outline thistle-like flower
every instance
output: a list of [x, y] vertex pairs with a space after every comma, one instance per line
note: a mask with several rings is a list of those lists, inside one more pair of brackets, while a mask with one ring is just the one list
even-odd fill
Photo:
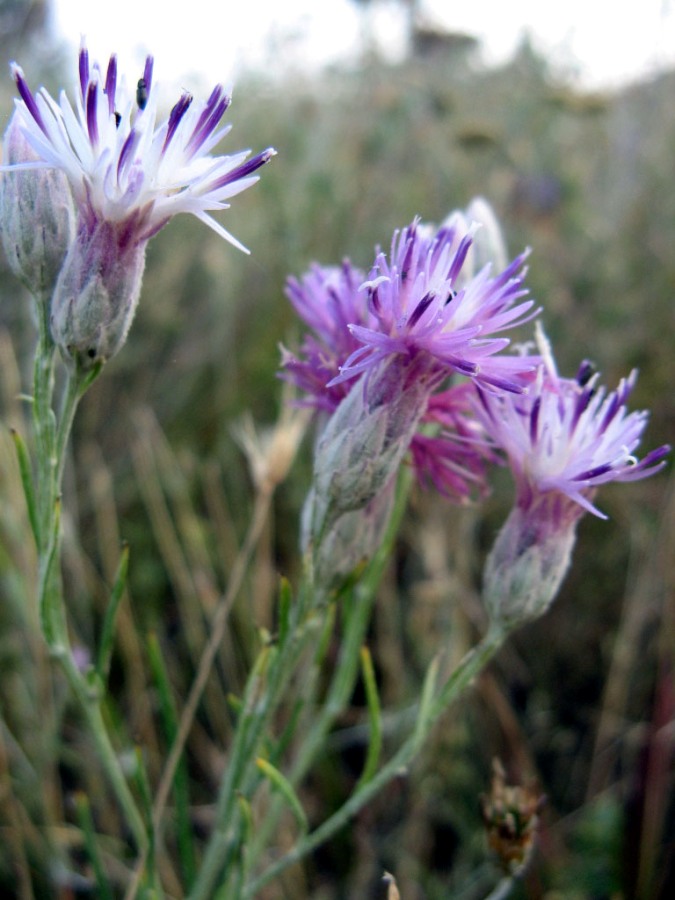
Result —
[[640, 460], [634, 455], [648, 421], [648, 411], [627, 412], [626, 403], [637, 379], [635, 370], [612, 393], [597, 385], [597, 376], [588, 362], [582, 364], [575, 379], [559, 378], [548, 343], [540, 330], [538, 338], [544, 360], [523, 396], [478, 392], [477, 413], [487, 433], [504, 452], [516, 483], [515, 504], [489, 556], [484, 577], [484, 598], [494, 620], [511, 626], [543, 614], [554, 598], [570, 563], [577, 522], [587, 511], [601, 518], [608, 518], [593, 503], [598, 487], [611, 481], [633, 481], [650, 476], [662, 468], [670, 448], [666, 445], [653, 450]]
[[85, 45], [79, 52], [79, 86], [74, 107], [63, 91], [57, 103], [43, 87], [34, 96], [18, 64], [11, 67], [20, 97], [16, 102], [25, 137], [38, 159], [22, 167], [51, 168], [65, 172], [77, 209], [77, 237], [66, 260], [52, 302], [52, 333], [64, 354], [88, 365], [113, 355], [123, 343], [139, 296], [146, 243], [177, 213], [191, 213], [240, 249], [245, 249], [209, 213], [227, 208], [229, 199], [257, 181], [256, 171], [275, 154], [270, 148], [248, 160], [248, 150], [229, 156], [211, 156], [211, 151], [230, 128], [219, 125], [231, 99], [219, 84], [204, 103], [198, 104], [185, 92], [174, 106], [167, 120], [158, 120], [158, 97], [153, 78], [153, 59], [149, 56], [135, 89], [130, 90], [118, 76], [116, 56], [111, 56], [105, 75], [96, 63], [91, 66]]
[[[432, 485], [458, 503], [485, 492], [485, 469], [493, 454], [469, 402], [472, 384], [449, 384], [458, 374], [515, 391], [522, 390], [522, 374], [533, 369], [540, 357], [493, 356], [510, 342], [506, 338], [477, 338], [479, 334], [503, 330], [532, 316], [532, 301], [516, 302], [527, 293], [522, 284], [522, 256], [496, 278], [490, 278], [489, 257], [503, 255], [503, 243], [495, 218], [485, 201], [476, 201], [466, 213], [453, 212], [438, 232], [417, 222], [394, 237], [391, 267], [380, 252], [368, 279], [348, 262], [334, 268], [313, 267], [301, 280], [289, 279], [287, 293], [296, 310], [313, 331], [305, 339], [297, 356], [284, 349], [282, 376], [306, 393], [306, 404], [333, 414], [353, 389], [365, 395], [346, 406], [318, 447], [327, 449], [340, 430], [351, 433], [357, 422], [378, 408], [389, 418], [385, 427], [381, 412], [377, 421], [387, 439], [380, 447], [380, 459], [391, 465], [398, 465], [410, 446], [413, 464], [420, 483]], [[473, 209], [488, 221], [488, 240], [477, 249], [472, 244], [476, 226], [467, 219]], [[340, 464], [345, 472], [354, 464], [364, 477], [368, 467], [351, 459]], [[336, 460], [332, 454], [321, 469], [327, 479]], [[374, 271], [387, 270], [374, 287]], [[385, 446], [396, 450], [390, 455], [382, 452]], [[363, 384], [355, 387], [354, 380], [361, 375]], [[392, 473], [383, 472], [385, 483]], [[359, 405], [358, 417], [351, 409]]]

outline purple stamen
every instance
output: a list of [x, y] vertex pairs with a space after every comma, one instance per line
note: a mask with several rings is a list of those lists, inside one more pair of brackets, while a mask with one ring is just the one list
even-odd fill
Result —
[[115, 111], [116, 79], [117, 81], [117, 58], [114, 53], [110, 58], [106, 78], [104, 92], [108, 98], [109, 115], [114, 115]]
[[600, 465], [574, 476], [572, 480], [577, 481], [584, 481], [596, 478], [607, 473], [607, 472], [612, 471], [613, 467], [611, 463], [607, 463]]
[[89, 57], [87, 48], [82, 45], [79, 55], [79, 72], [81, 92], [83, 102], [84, 102], [89, 81]]
[[587, 408], [592, 398], [596, 393], [595, 389], [589, 389], [581, 392], [577, 398], [571, 422], [571, 432], [573, 433], [582, 415]]
[[617, 391], [617, 393], [612, 394], [608, 399], [609, 399], [608, 407], [599, 429], [599, 433], [603, 434], [621, 407], [622, 403]]
[[210, 191], [216, 190], [241, 179], [251, 174], [271, 159], [276, 153], [275, 149], [269, 148], [247, 161], [215, 181], [209, 187]]
[[657, 463], [658, 463], [666, 456], [670, 453], [671, 449], [670, 445], [666, 444], [649, 452], [639, 463], [638, 466], [642, 469], [648, 468]]
[[187, 153], [195, 154], [207, 138], [212, 134], [230, 103], [232, 99], [226, 95], [222, 96], [223, 91], [222, 86], [217, 85], [208, 100], [204, 109], [201, 114], [186, 148]]
[[593, 375], [595, 368], [591, 362], [585, 359], [580, 365], [576, 377], [577, 383], [582, 387], [586, 386]]
[[164, 143], [162, 150], [162, 156], [170, 144], [180, 123], [191, 104], [193, 100], [193, 96], [186, 92], [181, 97], [172, 109], [169, 117], [166, 137]]
[[405, 255], [401, 265], [401, 281], [405, 283], [411, 266], [415, 243], [415, 228], [411, 227], [409, 231]]
[[17, 65], [13, 63], [13, 75], [20, 95], [32, 117], [43, 132], [47, 136], [47, 130], [35, 100], [26, 82], [21, 68]]
[[97, 86], [96, 82], [89, 83], [86, 100], [86, 114], [88, 131], [91, 143], [95, 147], [98, 143], [98, 131], [96, 114], [97, 112]]
[[152, 84], [152, 78], [154, 62], [154, 58], [149, 55], [146, 59], [143, 77], [145, 84], [146, 90], [149, 96], [151, 90]]
[[377, 287], [368, 290], [368, 302], [370, 310], [377, 316], [379, 317], [382, 311], [382, 305], [380, 300], [379, 291]]
[[473, 242], [473, 238], [470, 233], [463, 238], [457, 251], [447, 274], [446, 279], [454, 283], [462, 268], [469, 250]]
[[140, 139], [140, 134], [136, 130], [132, 128], [127, 137], [120, 152], [120, 155], [117, 168], [117, 172], [118, 182], [121, 175], [131, 158]]
[[541, 406], [541, 397], [539, 396], [534, 400], [530, 417], [530, 440], [533, 445], [537, 443], [538, 437], [538, 429]]
[[430, 305], [436, 297], [436, 293], [430, 290], [419, 302], [408, 319], [408, 328], [413, 328], [417, 323], [429, 307]]

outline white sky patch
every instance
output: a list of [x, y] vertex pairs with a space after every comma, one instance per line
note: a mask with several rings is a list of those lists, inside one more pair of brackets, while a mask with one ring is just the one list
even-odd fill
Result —
[[[394, 59], [403, 52], [403, 15], [398, 3], [379, 0], [367, 21], [351, 0], [251, 0], [187, 0], [170, 4], [165, 0], [115, 0], [114, 7], [85, 0], [53, 0], [54, 20], [59, 33], [76, 48], [82, 33], [86, 36], [91, 56], [104, 62], [113, 50], [118, 53], [121, 71], [136, 71], [149, 51], [155, 56], [157, 77], [163, 82], [185, 82], [195, 89], [195, 77], [208, 85], [235, 80], [243, 68], [261, 68], [273, 76], [289, 68], [310, 73], [326, 62], [355, 59], [368, 21], [380, 49]], [[557, 66], [588, 88], [615, 86], [675, 64], [675, 0], [568, 0], [564, 3], [548, 3], [541, 0], [478, 0], [463, 4], [452, 0], [424, 0], [422, 8], [429, 20], [453, 30], [470, 32], [483, 40], [485, 61], [502, 62], [509, 58], [527, 30], [536, 45]]]

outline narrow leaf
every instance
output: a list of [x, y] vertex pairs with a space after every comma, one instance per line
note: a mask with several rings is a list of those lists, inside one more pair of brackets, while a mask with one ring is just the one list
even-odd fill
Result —
[[126, 542], [123, 546], [114, 583], [103, 624], [96, 668], [103, 684], [107, 683], [115, 637], [115, 624], [120, 603], [125, 591], [128, 571], [129, 548]]
[[40, 547], [39, 528], [38, 519], [34, 491], [31, 463], [27, 447], [22, 437], [15, 429], [11, 429], [11, 436], [14, 442], [27, 509], [30, 526], [37, 546]]
[[[182, 754], [175, 772], [173, 786], [174, 794], [178, 849], [183, 873], [187, 887], [192, 888], [196, 875], [196, 859], [193, 841], [193, 829], [190, 816], [189, 781], [184, 754]], [[171, 691], [170, 681], [157, 636], [152, 633], [148, 639], [149, 662], [158, 692], [163, 731], [168, 745], [173, 746], [178, 730], [178, 716]]]
[[256, 758], [256, 764], [261, 771], [279, 792], [285, 800], [294, 816], [302, 833], [306, 833], [308, 826], [306, 815], [298, 797], [293, 787], [286, 777], [275, 767], [268, 761], [260, 757]]
[[434, 696], [438, 674], [439, 662], [439, 658], [437, 655], [432, 661], [428, 668], [425, 678], [420, 698], [418, 714], [415, 729], [414, 735], [416, 743], [420, 744], [424, 739], [428, 731], [430, 715], [433, 707]]
[[365, 764], [357, 788], [370, 781], [376, 771], [382, 747], [382, 735], [381, 708], [373, 664], [371, 655], [367, 647], [363, 646], [360, 651], [362, 675], [364, 683], [369, 715], [369, 744]]
[[287, 579], [282, 577], [280, 580], [278, 613], [279, 619], [278, 623], [279, 643], [283, 644], [290, 628], [290, 623], [292, 604], [292, 591], [290, 583]]
[[78, 791], [75, 796], [75, 804], [87, 854], [92, 866], [97, 887], [96, 896], [104, 900], [114, 900], [114, 896], [99, 855], [93, 819], [88, 798], [83, 792]]

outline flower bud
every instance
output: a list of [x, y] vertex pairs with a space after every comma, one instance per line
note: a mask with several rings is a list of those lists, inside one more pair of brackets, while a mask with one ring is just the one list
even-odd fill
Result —
[[405, 364], [395, 358], [369, 377], [366, 390], [361, 382], [357, 383], [336, 409], [318, 440], [315, 453], [313, 485], [303, 515], [305, 526], [305, 546], [318, 546], [341, 515], [362, 509], [369, 504], [393, 477], [410, 445], [420, 420], [426, 409], [430, 390], [429, 382], [417, 364]]
[[138, 303], [145, 262], [145, 242], [128, 247], [120, 246], [120, 234], [113, 224], [100, 221], [91, 233], [80, 234], [73, 244], [66, 258], [55, 289], [51, 311], [51, 329], [54, 340], [67, 360], [71, 360], [85, 370], [114, 356], [124, 343]]
[[[542, 503], [538, 507], [527, 510], [519, 506], [514, 507], [499, 533], [487, 560], [483, 578], [483, 599], [493, 623], [507, 630], [533, 620], [545, 613], [555, 598], [569, 566], [576, 535], [576, 524], [580, 515], [558, 516], [555, 511], [545, 509], [550, 504]], [[558, 499], [551, 495], [551, 502]]]
[[[67, 178], [62, 170], [50, 168], [36, 168], [3, 172], [0, 176], [0, 227], [3, 246], [11, 269], [24, 284], [34, 297], [43, 299], [48, 304], [67, 252], [75, 237], [75, 214], [73, 201]], [[34, 161], [38, 158], [21, 131], [21, 116], [15, 112], [5, 134], [3, 148], [3, 164], [17, 165]]]
[[[368, 562], [374, 555], [381, 543], [394, 504], [396, 480], [394, 476], [365, 507], [356, 511], [347, 512], [337, 518], [323, 536], [313, 555], [313, 575], [315, 584], [326, 590], [330, 590], [338, 586], [359, 566]], [[304, 534], [307, 524], [303, 519], [303, 530], [302, 545], [305, 550], [310, 540], [309, 528]], [[311, 502], [305, 505], [305, 511], [313, 509]]]

